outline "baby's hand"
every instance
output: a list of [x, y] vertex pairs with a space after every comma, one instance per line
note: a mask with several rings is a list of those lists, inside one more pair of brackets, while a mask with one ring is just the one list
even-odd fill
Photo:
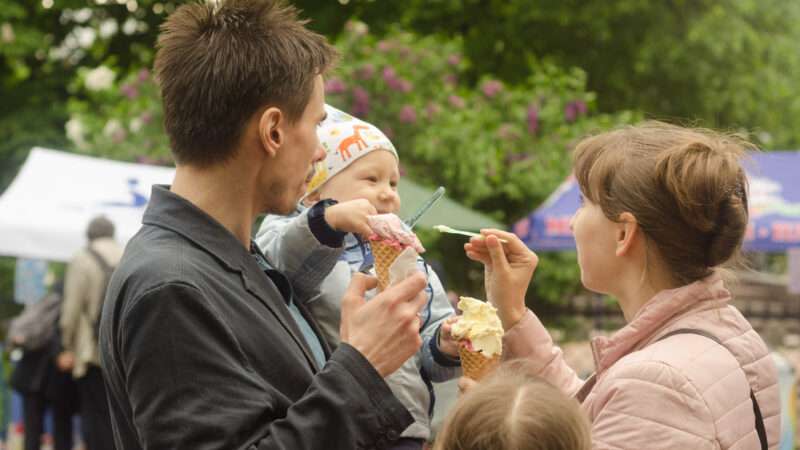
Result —
[[357, 199], [340, 203], [327, 207], [324, 214], [325, 220], [331, 228], [342, 232], [358, 234], [365, 237], [371, 235], [372, 231], [367, 219], [368, 216], [378, 214], [375, 208], [367, 199]]
[[476, 386], [478, 382], [472, 379], [465, 376], [461, 376], [458, 381], [458, 385], [459, 393], [463, 395]]
[[452, 326], [455, 323], [459, 320], [459, 316], [454, 315], [448, 318], [443, 322], [440, 330], [438, 346], [440, 351], [454, 358], [459, 357], [459, 347], [458, 340], [454, 338], [451, 332]]

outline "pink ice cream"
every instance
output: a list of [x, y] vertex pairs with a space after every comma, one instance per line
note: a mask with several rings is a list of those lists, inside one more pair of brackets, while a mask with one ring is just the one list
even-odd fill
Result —
[[368, 221], [373, 233], [368, 240], [380, 240], [391, 245], [397, 245], [398, 249], [408, 247], [412, 247], [419, 253], [426, 252], [418, 238], [402, 221], [397, 215], [389, 213], [369, 216]]

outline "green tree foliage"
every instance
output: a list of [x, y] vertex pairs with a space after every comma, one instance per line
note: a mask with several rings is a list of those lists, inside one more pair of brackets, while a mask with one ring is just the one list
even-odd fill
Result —
[[[330, 102], [365, 117], [387, 131], [400, 149], [406, 176], [430, 185], [446, 184], [452, 197], [509, 224], [536, 207], [569, 171], [569, 147], [583, 134], [640, 118], [639, 111], [653, 117], [756, 131], [756, 136], [767, 148], [789, 148], [800, 145], [800, 98], [794, 76], [799, 73], [800, 3], [777, 0], [568, 1], [490, 0], [352, 0], [346, 1], [296, 0], [313, 28], [333, 38], [342, 53], [341, 66], [327, 84]], [[121, 4], [115, 0], [0, 0], [0, 189], [4, 189], [31, 146], [42, 145], [128, 160], [163, 161], [169, 159], [155, 86], [149, 73], [159, 24], [181, 1], [131, 0]], [[577, 283], [574, 255], [562, 253], [542, 262], [536, 285], [537, 294], [553, 300]], [[460, 241], [442, 238], [436, 247], [456, 282], [474, 287], [480, 279], [474, 267], [451, 255], [460, 254]], [[369, 29], [351, 20], [354, 16], [369, 24]]]
[[135, 9], [116, 2], [87, 2], [83, 0], [26, 1], [12, 0], [0, 0], [0, 87], [2, 94], [0, 105], [0, 190], [5, 189], [30, 148], [36, 145], [75, 149], [66, 137], [64, 126], [68, 119], [67, 105], [68, 99], [85, 97], [85, 92], [70, 88], [73, 79], [87, 70], [104, 64], [123, 74], [149, 66], [158, 26], [168, 12], [174, 9], [175, 2], [139, 0]]
[[[463, 57], [460, 39], [428, 38], [394, 30], [382, 38], [372, 35], [364, 23], [350, 21], [335, 44], [343, 57], [339, 66], [325, 81], [328, 102], [378, 125], [397, 145], [405, 175], [428, 186], [445, 185], [452, 198], [487, 213], [507, 225], [530, 212], [570, 173], [569, 147], [583, 135], [635, 119], [632, 113], [610, 115], [594, 113], [595, 96], [585, 90], [585, 75], [580, 69], [562, 70], [544, 62], [525, 83], [512, 86], [486, 76], [475, 87], [463, 81], [471, 63]], [[161, 108], [155, 83], [146, 69], [119, 78], [107, 65], [80, 71], [69, 88], [76, 94], [69, 102], [70, 119], [66, 127], [73, 144], [83, 152], [129, 160], [161, 160], [168, 156], [168, 143], [160, 125]], [[461, 239], [442, 238], [433, 248], [432, 256], [442, 261], [455, 287], [479, 295], [482, 268], [465, 260]], [[576, 266], [570, 256], [553, 256], [555, 263], [541, 265], [539, 295], [555, 301], [576, 285]], [[429, 244], [440, 237], [429, 233], [424, 237]]]
[[[781, 149], [800, 146], [800, 98], [795, 77], [800, 71], [800, 52], [796, 49], [800, 36], [800, 2], [777, 0], [678, 0], [662, 1], [640, 0], [591, 1], [519, 0], [409, 0], [405, 2], [385, 2], [354, 0], [341, 8], [367, 22], [379, 34], [397, 23], [420, 33], [462, 37], [465, 55], [473, 64], [467, 76], [474, 83], [487, 73], [511, 84], [525, 83], [538, 66], [537, 61], [548, 60], [560, 67], [578, 67], [588, 74], [588, 89], [598, 93], [598, 110], [610, 112], [626, 109], [639, 110], [657, 118], [754, 131], [765, 148]], [[343, 22], [330, 19], [332, 1], [300, 0], [299, 4], [315, 19], [314, 24], [326, 33], [337, 33]]]
[[169, 144], [163, 129], [163, 117], [157, 85], [148, 68], [142, 68], [119, 79], [114, 71], [107, 66], [100, 66], [91, 70], [81, 70], [71, 85], [71, 90], [77, 94], [69, 100], [70, 119], [66, 123], [67, 136], [80, 152], [113, 159], [122, 160], [166, 163], [170, 162]]
[[[150, 66], [158, 26], [168, 12], [174, 9], [176, 1], [139, 0], [135, 11], [131, 12], [126, 3], [74, 0], [0, 0], [0, 193], [7, 188], [32, 146], [43, 146], [85, 152], [66, 137], [65, 126], [69, 118], [68, 101], [79, 101], [97, 93], [86, 91], [79, 82], [89, 70], [102, 65], [110, 66], [124, 77], [129, 73], [137, 74], [140, 68]], [[0, 262], [0, 298], [9, 299], [13, 294], [13, 259], [3, 258]], [[9, 304], [0, 309], [0, 317], [6, 317]]]
[[383, 40], [370, 35], [362, 22], [350, 22], [336, 45], [344, 56], [337, 71], [326, 83], [329, 102], [375, 123], [389, 134], [399, 149], [403, 165], [412, 178], [432, 185], [445, 184], [450, 195], [463, 203], [489, 213], [502, 222], [509, 223], [528, 213], [533, 206], [539, 204], [570, 172], [569, 150], [575, 141], [588, 133], [631, 121], [636, 116], [629, 114], [604, 115], [594, 113], [595, 96], [585, 90], [585, 75], [580, 69], [564, 70], [550, 64], [541, 64], [525, 83], [510, 86], [487, 75], [476, 86], [464, 81], [472, 63], [462, 56], [463, 49], [459, 39], [446, 40], [393, 31]]
[[15, 170], [21, 163], [30, 146], [63, 143], [64, 139], [59, 126], [66, 116], [62, 105], [51, 103], [54, 98], [63, 97], [63, 81], [53, 78], [43, 43], [47, 40], [46, 29], [58, 24], [58, 16], [44, 11], [39, 7], [14, 2], [2, 1], [0, 5], [0, 87], [3, 96], [0, 102], [0, 187], [4, 188], [12, 177]]

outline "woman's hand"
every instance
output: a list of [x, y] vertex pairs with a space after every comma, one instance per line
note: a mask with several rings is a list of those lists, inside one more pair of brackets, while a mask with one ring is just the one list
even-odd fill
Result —
[[[487, 294], [487, 299], [498, 308], [498, 314], [505, 330], [511, 329], [525, 314], [525, 294], [529, 285], [538, 262], [538, 257], [517, 236], [512, 233], [494, 229], [481, 230], [481, 236], [471, 238], [470, 242], [464, 245], [467, 257], [484, 264], [485, 272], [485, 287]], [[504, 239], [507, 243], [501, 243], [500, 239]]]

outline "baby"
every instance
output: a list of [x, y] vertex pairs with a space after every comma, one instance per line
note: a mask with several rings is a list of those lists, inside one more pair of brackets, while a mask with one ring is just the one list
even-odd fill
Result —
[[[327, 341], [334, 347], [339, 344], [340, 303], [354, 272], [371, 271], [374, 261], [369, 239], [377, 234], [369, 222], [377, 215], [396, 214], [400, 208], [400, 198], [397, 189], [399, 178], [399, 157], [392, 142], [376, 127], [327, 105], [328, 116], [318, 129], [318, 136], [327, 154], [326, 159], [318, 164], [315, 175], [309, 182], [308, 192], [293, 216], [266, 216], [256, 236], [257, 243], [269, 261], [291, 279], [296, 295], [316, 319]], [[385, 380], [414, 418], [414, 422], [390, 448], [421, 449], [430, 434], [430, 416], [433, 404], [432, 382], [440, 382], [457, 377], [461, 374], [457, 343], [449, 333], [454, 311], [437, 274], [419, 257], [416, 265], [428, 276], [427, 303], [420, 313], [420, 331], [423, 341], [420, 351]], [[420, 252], [424, 250], [416, 239], [412, 246]]]

